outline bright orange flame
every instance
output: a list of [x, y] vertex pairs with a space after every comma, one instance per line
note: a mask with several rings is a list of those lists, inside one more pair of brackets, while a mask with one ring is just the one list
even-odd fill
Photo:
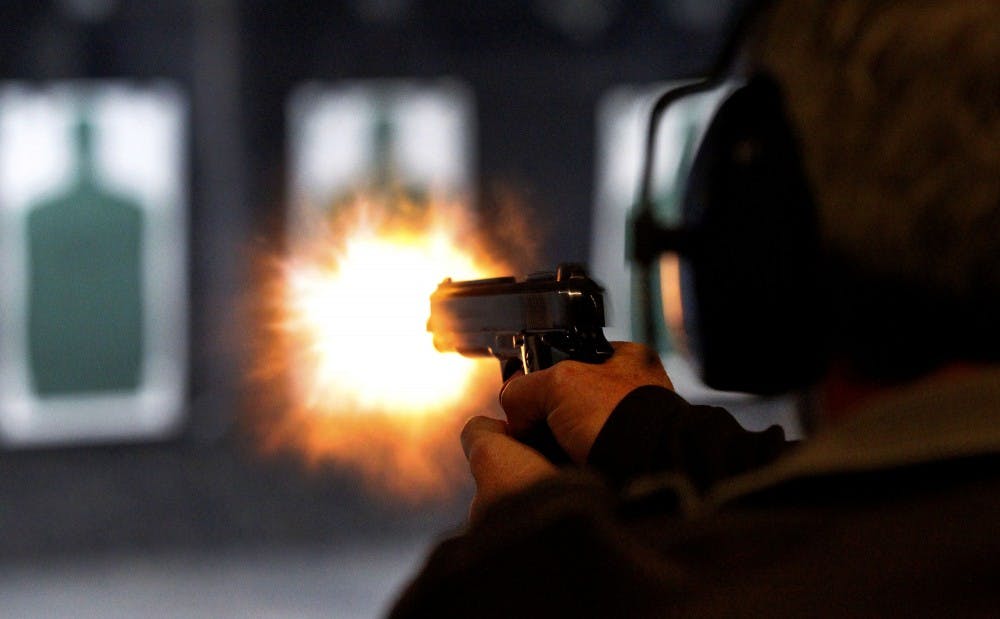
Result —
[[340, 212], [338, 218], [312, 228], [316, 232], [280, 263], [270, 300], [274, 305], [269, 327], [271, 338], [270, 374], [284, 378], [290, 401], [261, 427], [268, 447], [296, 449], [310, 462], [331, 460], [360, 471], [379, 488], [416, 499], [444, 494], [463, 470], [457, 439], [459, 425], [468, 415], [491, 412], [500, 382], [498, 365], [493, 360], [473, 360], [437, 352], [426, 329], [430, 295], [443, 278], [470, 279], [494, 276], [505, 270], [469, 241], [469, 223], [461, 204], [433, 204], [424, 208], [361, 199]]

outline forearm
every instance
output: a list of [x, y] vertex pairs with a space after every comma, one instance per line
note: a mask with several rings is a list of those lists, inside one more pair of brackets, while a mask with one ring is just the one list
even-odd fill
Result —
[[391, 614], [393, 618], [443, 616], [511, 617], [516, 616], [641, 616], [657, 590], [663, 592], [668, 575], [645, 569], [654, 561], [650, 549], [637, 541], [633, 543], [618, 519], [619, 498], [598, 477], [579, 473], [564, 473], [496, 503], [467, 532], [438, 546], [417, 578], [405, 591]]
[[643, 616], [686, 590], [684, 565], [667, 560], [655, 542], [659, 532], [671, 532], [674, 514], [663, 512], [665, 502], [656, 503], [658, 525], [652, 532], [643, 522], [649, 507], [623, 501], [616, 490], [642, 475], [668, 471], [685, 474], [701, 489], [719, 479], [768, 463], [788, 447], [778, 427], [761, 433], [747, 432], [723, 409], [690, 405], [671, 391], [657, 387], [642, 387], [628, 394], [615, 409], [590, 452], [589, 471], [566, 471], [489, 505], [464, 534], [439, 544], [416, 580], [404, 591], [391, 617], [462, 616], [495, 617], [528, 616]]

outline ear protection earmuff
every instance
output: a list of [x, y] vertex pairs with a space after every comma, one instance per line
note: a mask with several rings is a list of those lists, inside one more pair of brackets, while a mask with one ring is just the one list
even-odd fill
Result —
[[[706, 385], [717, 389], [758, 393], [779, 393], [807, 384], [822, 372], [825, 360], [820, 243], [815, 209], [801, 164], [795, 136], [788, 123], [778, 85], [766, 75], [754, 75], [730, 93], [719, 107], [701, 141], [686, 180], [680, 227], [665, 229], [652, 218], [648, 175], [644, 175], [640, 207], [634, 223], [634, 254], [640, 266], [647, 268], [643, 281], [648, 283], [650, 265], [663, 252], [680, 254], [684, 339]], [[654, 122], [674, 100], [716, 86], [717, 81], [682, 88], [686, 91], [667, 93], [654, 110]], [[650, 169], [655, 128], [652, 124], [646, 164]]]
[[815, 209], [801, 165], [795, 138], [788, 124], [777, 84], [759, 74], [734, 91], [722, 104], [708, 128], [692, 164], [682, 204], [683, 226], [694, 238], [681, 258], [682, 301], [686, 339], [699, 364], [706, 384], [724, 390], [772, 393], [803, 385], [818, 374], [822, 364], [819, 236]]

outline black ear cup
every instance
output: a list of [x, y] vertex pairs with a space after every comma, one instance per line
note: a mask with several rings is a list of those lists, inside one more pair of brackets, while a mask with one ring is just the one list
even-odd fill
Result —
[[691, 245], [681, 257], [681, 284], [685, 337], [706, 384], [717, 389], [758, 393], [778, 393], [806, 384], [823, 370], [825, 353], [820, 244], [816, 213], [802, 168], [795, 138], [786, 118], [778, 86], [766, 76], [756, 76], [732, 93], [719, 108], [700, 145], [691, 168], [682, 207], [685, 228], [691, 232]]

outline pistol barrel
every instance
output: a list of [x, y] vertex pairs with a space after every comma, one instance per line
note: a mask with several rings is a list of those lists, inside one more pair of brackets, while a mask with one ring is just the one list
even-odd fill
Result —
[[579, 360], [598, 361], [610, 354], [610, 347], [603, 335], [604, 319], [603, 288], [588, 277], [580, 266], [562, 264], [556, 273], [536, 274], [520, 282], [511, 277], [455, 282], [448, 279], [441, 283], [431, 298], [431, 314], [427, 329], [433, 333], [435, 347], [442, 351], [455, 351], [467, 356], [495, 356], [503, 360], [520, 354], [526, 337], [539, 337], [543, 343]]

